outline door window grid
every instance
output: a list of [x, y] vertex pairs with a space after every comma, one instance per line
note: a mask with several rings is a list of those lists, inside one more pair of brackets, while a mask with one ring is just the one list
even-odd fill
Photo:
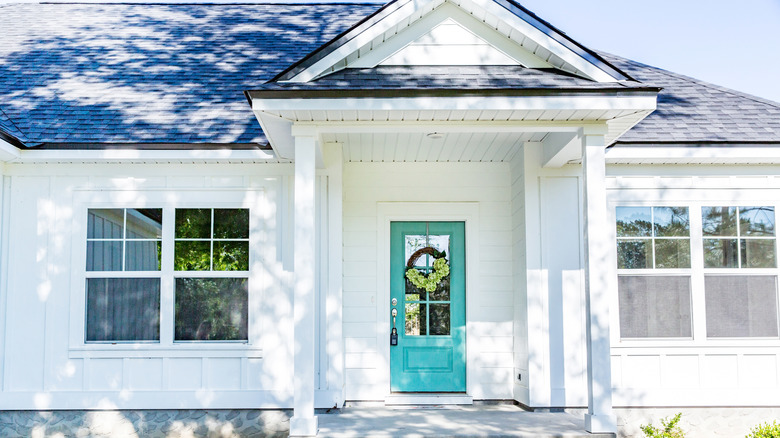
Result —
[[[690, 203], [686, 206], [690, 213], [690, 234], [691, 262], [690, 267], [683, 269], [661, 269], [657, 268], [629, 269], [618, 267], [617, 272], [618, 276], [681, 276], [690, 278], [691, 320], [693, 332], [691, 337], [679, 337], [677, 342], [690, 342], [701, 345], [743, 345], [747, 341], [754, 345], [777, 345], [780, 333], [780, 296], [778, 296], [777, 281], [780, 270], [776, 263], [776, 234], [774, 230], [774, 213], [778, 206], [759, 202], [753, 204], [761, 207], [743, 207], [738, 210], [759, 210], [770, 214], [770, 219], [758, 220], [767, 226], [751, 227], [749, 236], [745, 231], [744, 214], [742, 227], [738, 232], [740, 238], [762, 240], [771, 250], [771, 267], [750, 267], [742, 263], [740, 268], [710, 267], [705, 266], [706, 249], [703, 241], [710, 236], [705, 233], [706, 221], [704, 210], [718, 203]], [[705, 283], [716, 284], [714, 276], [723, 277], [721, 283], [733, 279], [743, 283], [747, 280], [751, 285], [751, 303], [732, 301], [726, 308], [733, 307], [735, 303], [742, 305], [738, 312], [743, 313], [757, 309], [762, 309], [762, 320], [768, 323], [769, 328], [763, 327], [759, 330], [752, 326], [730, 336], [722, 336], [723, 330], [709, 330], [713, 323], [707, 321], [708, 315], [707, 306], [713, 309], [714, 296], [707, 302]], [[639, 346], [667, 345], [662, 336], [635, 337], [626, 337], [619, 331], [615, 331], [615, 339]], [[764, 305], [756, 306], [755, 297], [766, 298]], [[619, 296], [615, 295], [613, 299], [617, 309], [620, 310]], [[613, 316], [616, 327], [621, 317], [617, 311]], [[762, 281], [767, 276], [774, 278], [772, 282]], [[720, 312], [724, 308], [723, 303], [718, 303]], [[764, 315], [766, 308], [772, 314], [768, 316]], [[718, 294], [723, 296], [723, 288], [719, 288]], [[740, 253], [740, 263], [746, 258]], [[616, 210], [624, 206], [617, 203]], [[755, 286], [760, 284], [761, 288], [756, 290]], [[731, 326], [738, 326], [731, 320]], [[729, 207], [736, 211], [739, 207]], [[720, 336], [712, 336], [717, 332]]]
[[[435, 291], [430, 292], [416, 287], [407, 278], [405, 281], [404, 328], [406, 336], [450, 336], [451, 305], [449, 275], [440, 282]], [[405, 235], [405, 260], [408, 261], [414, 252], [424, 247], [432, 247], [441, 252], [446, 252], [445, 258], [449, 264], [451, 235], [431, 235], [426, 231], [426, 235]], [[415, 264], [415, 268], [428, 276], [433, 270], [433, 258], [424, 253]]]

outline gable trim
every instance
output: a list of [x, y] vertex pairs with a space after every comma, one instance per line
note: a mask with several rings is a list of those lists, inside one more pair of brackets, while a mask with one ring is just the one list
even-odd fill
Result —
[[[597, 54], [571, 39], [512, 0], [464, 0], [454, 6], [473, 14], [476, 13], [489, 21], [503, 23], [522, 35], [528, 37], [534, 47], [539, 47], [549, 55], [546, 60], [544, 55], [540, 56], [546, 63], [550, 57], [554, 57], [562, 70], [566, 71], [570, 69], [587, 78], [600, 82], [613, 82], [633, 79], [606, 61]], [[412, 24], [416, 21], [423, 18], [444, 3], [452, 0], [429, 0], [418, 3], [413, 0], [393, 0], [351, 28], [309, 54], [274, 77], [270, 82], [308, 82], [334, 69], [344, 68], [348, 57], [395, 27]], [[390, 16], [398, 16], [396, 20], [391, 20]], [[508, 36], [512, 38], [510, 29]], [[524, 43], [516, 43], [522, 47]]]
[[437, 26], [445, 22], [449, 18], [476, 36], [492, 46], [498, 51], [524, 67], [537, 68], [553, 68], [553, 66], [534, 55], [509, 39], [503, 40], [494, 32], [490, 32], [486, 25], [456, 6], [445, 2], [429, 14], [411, 25], [402, 32], [389, 39], [384, 43], [346, 67], [357, 68], [372, 68], [403, 50], [410, 44], [428, 33]]
[[378, 23], [388, 16], [402, 8], [410, 4], [414, 0], [392, 0], [373, 13], [358, 22], [354, 25], [338, 35], [328, 42], [316, 49], [275, 76], [269, 82], [275, 82], [288, 81], [340, 48], [353, 39], [350, 35], [354, 33], [361, 33]]

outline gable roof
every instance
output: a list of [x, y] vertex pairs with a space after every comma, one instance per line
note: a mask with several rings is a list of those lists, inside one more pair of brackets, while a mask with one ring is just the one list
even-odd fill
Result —
[[464, 19], [484, 27], [487, 22], [494, 33], [502, 33], [497, 30], [501, 27], [505, 36], [514, 42], [508, 43], [520, 50], [530, 50], [528, 54], [543, 64], [593, 80], [606, 81], [631, 80], [629, 76], [610, 64], [593, 51], [589, 50], [512, 0], [462, 0], [455, 2], [451, 0], [392, 0], [381, 8], [278, 74], [272, 81], [285, 81], [306, 82], [346, 67], [363, 54], [371, 52], [384, 45], [390, 45], [405, 32], [429, 18], [436, 20], [423, 26], [426, 31], [439, 22], [435, 16], [437, 11], [444, 11], [442, 19]]
[[[242, 92], [250, 90], [292, 87], [265, 83], [297, 61], [326, 44], [381, 7], [377, 4], [27, 4], [0, 5], [0, 26], [4, 34], [0, 46], [0, 132], [29, 146], [55, 147], [102, 144], [158, 144], [180, 146], [228, 144], [239, 148], [267, 142]], [[614, 56], [594, 51], [594, 55], [641, 82], [611, 83], [611, 87], [662, 87], [656, 111], [619, 139], [619, 143], [744, 142], [780, 143], [780, 104], [775, 103]], [[342, 70], [305, 85], [314, 89], [354, 89], [403, 87], [413, 89], [450, 81], [460, 89], [477, 86], [484, 88], [588, 89], [601, 87], [597, 82], [540, 69], [480, 67], [389, 67], [367, 70]]]

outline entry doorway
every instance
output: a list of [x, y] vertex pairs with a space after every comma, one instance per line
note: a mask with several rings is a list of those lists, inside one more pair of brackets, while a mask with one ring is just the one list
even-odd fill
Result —
[[391, 307], [391, 334], [394, 327], [398, 342], [391, 341], [391, 392], [466, 392], [465, 301], [465, 222], [391, 222], [390, 291]]

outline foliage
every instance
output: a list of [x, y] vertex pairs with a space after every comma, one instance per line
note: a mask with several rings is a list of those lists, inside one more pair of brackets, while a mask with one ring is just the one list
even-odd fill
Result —
[[685, 434], [678, 424], [680, 421], [682, 413], [677, 413], [674, 417], [661, 419], [662, 428], [657, 428], [651, 425], [642, 425], [640, 428], [644, 433], [647, 438], [684, 438]]
[[450, 269], [446, 259], [442, 257], [443, 258], [437, 258], [433, 263], [433, 271], [427, 277], [415, 268], [411, 268], [406, 271], [406, 276], [412, 283], [416, 287], [430, 292], [434, 292], [442, 279], [449, 275]]
[[780, 425], [776, 422], [774, 420], [772, 424], [768, 423], [761, 424], [752, 428], [750, 434], [745, 437], [748, 438], [780, 438]]

